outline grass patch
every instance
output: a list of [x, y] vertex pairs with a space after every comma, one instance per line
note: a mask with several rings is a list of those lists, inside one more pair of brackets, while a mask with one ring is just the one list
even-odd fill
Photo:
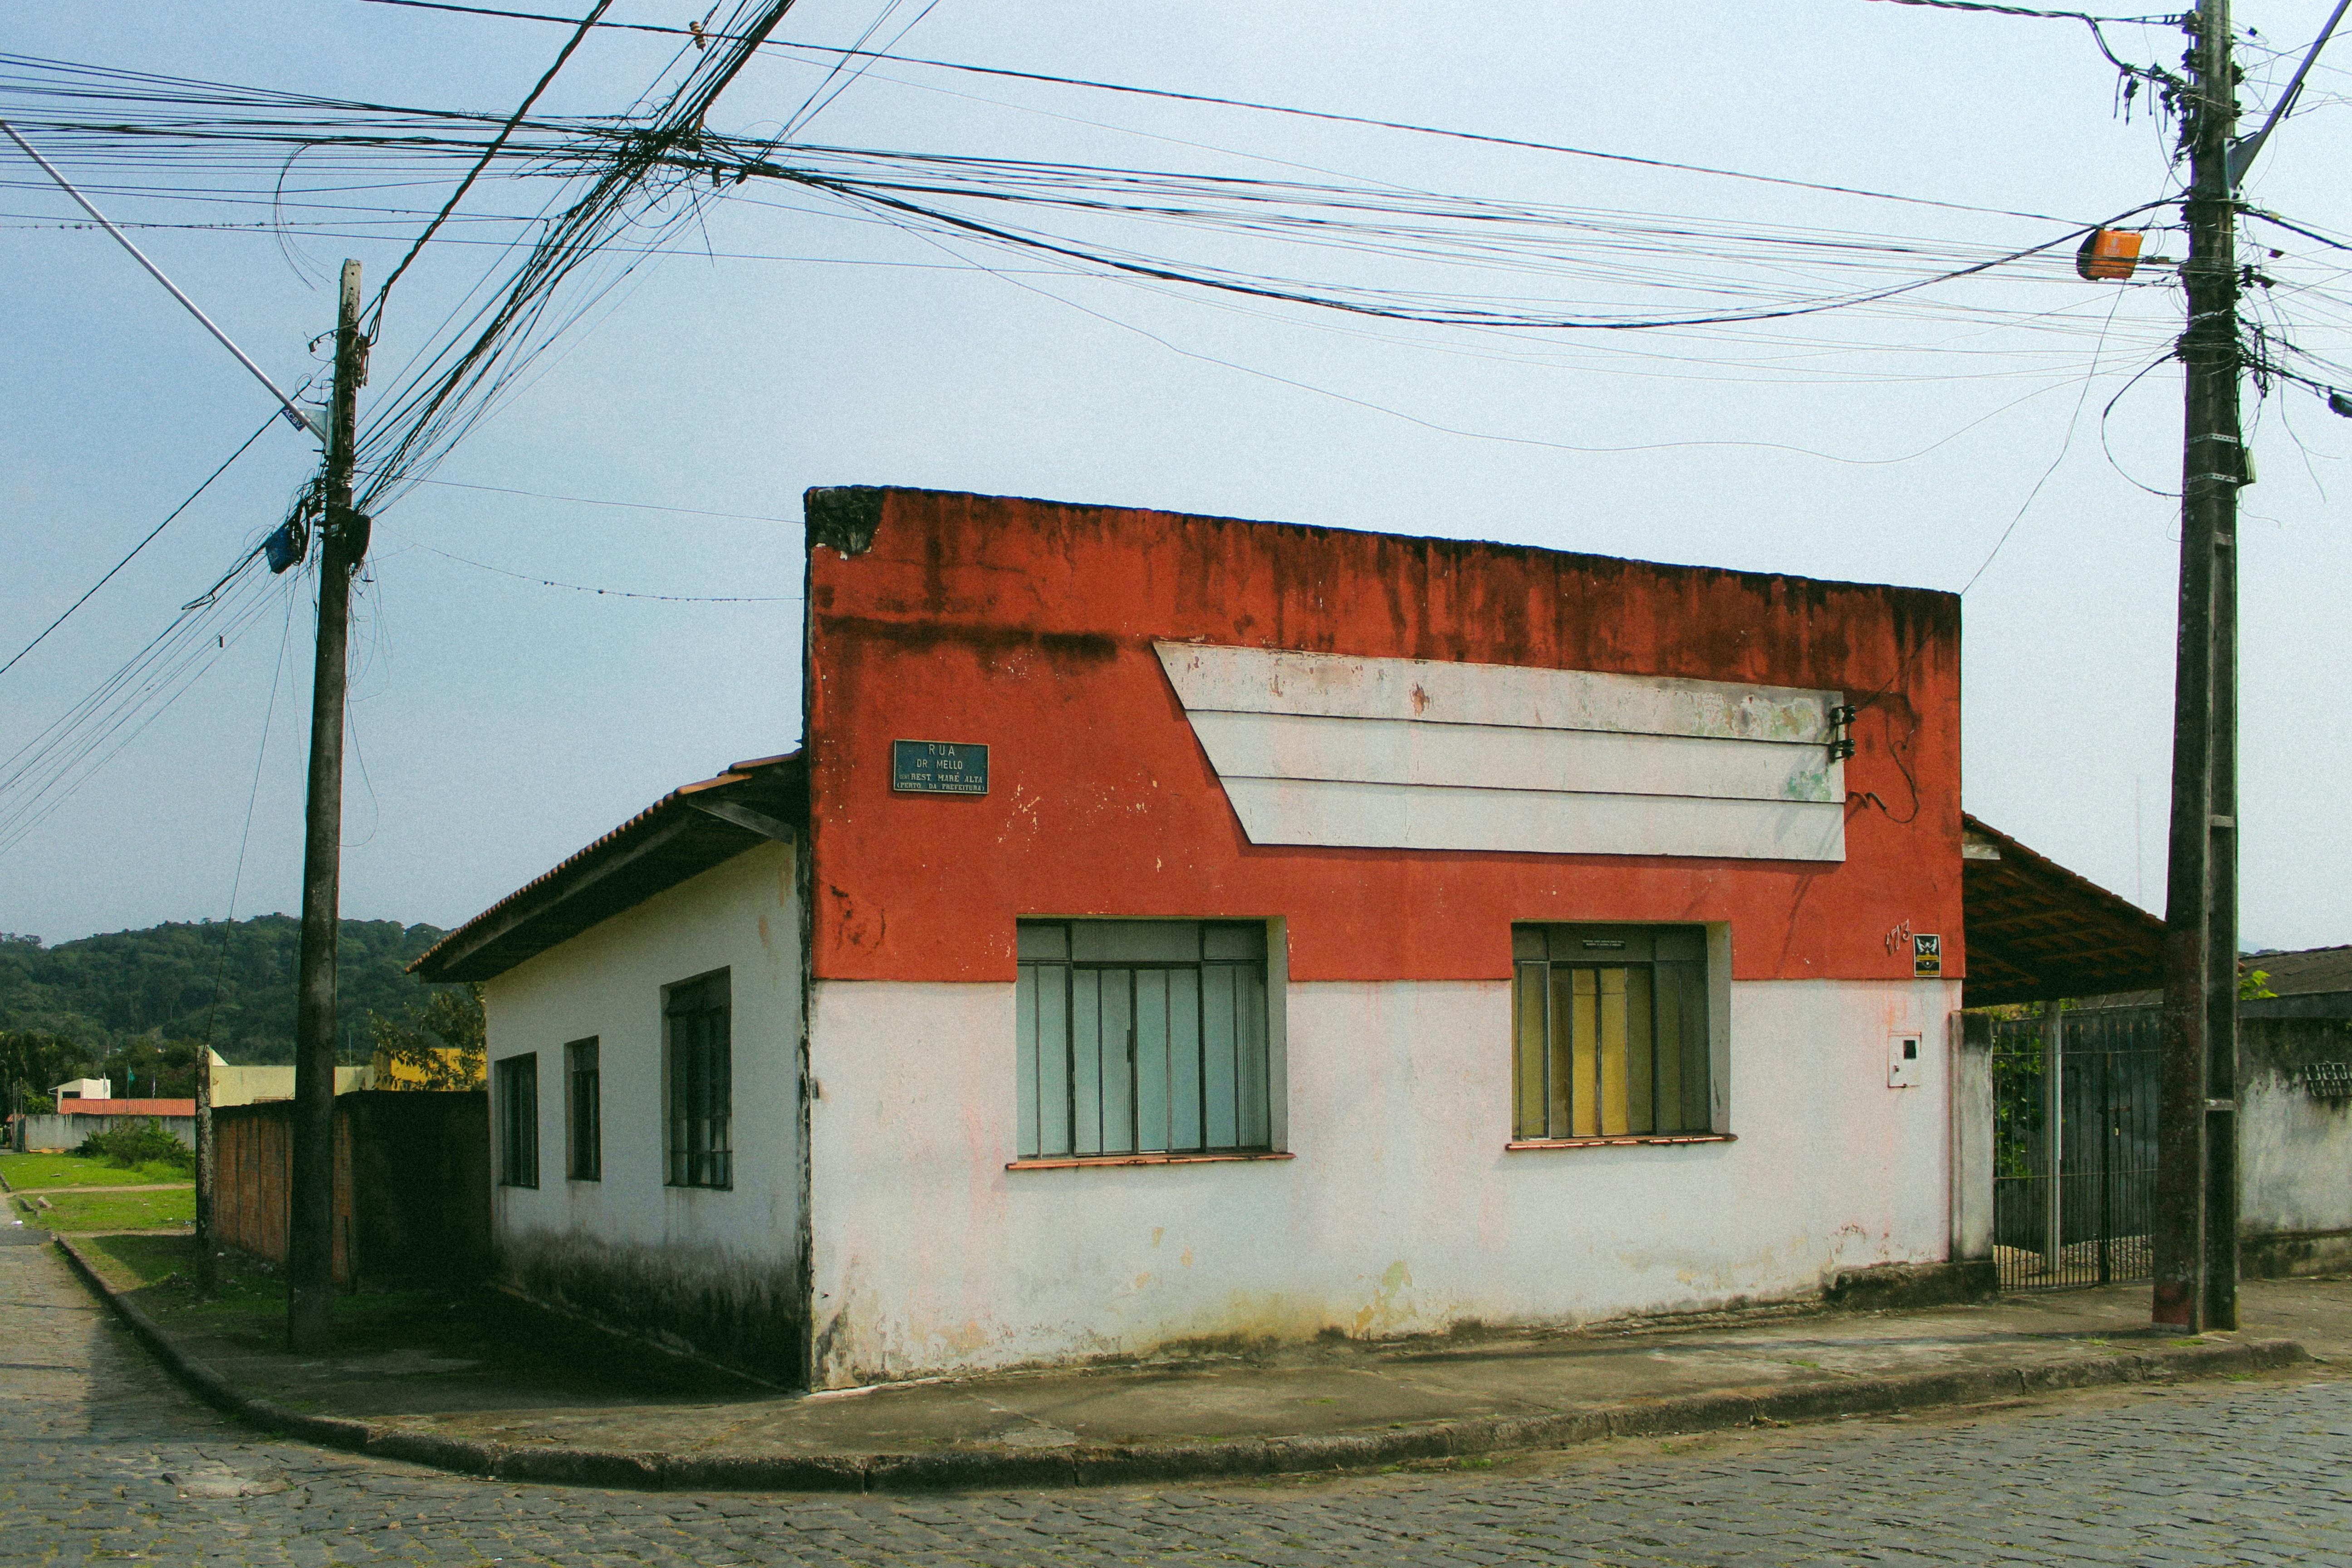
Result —
[[194, 1224], [194, 1194], [192, 1185], [181, 1188], [152, 1191], [110, 1192], [100, 1190], [55, 1193], [48, 1196], [49, 1208], [39, 1208], [32, 1198], [19, 1197], [15, 1202], [29, 1221], [52, 1231], [69, 1233], [110, 1230], [133, 1230]]
[[194, 1261], [193, 1237], [157, 1234], [99, 1236], [76, 1240], [75, 1247], [117, 1289], [138, 1289], [178, 1278], [187, 1278]]
[[191, 1181], [189, 1173], [167, 1162], [154, 1161], [127, 1170], [102, 1159], [69, 1154], [0, 1153], [0, 1173], [16, 1191], [63, 1187], [122, 1185]]

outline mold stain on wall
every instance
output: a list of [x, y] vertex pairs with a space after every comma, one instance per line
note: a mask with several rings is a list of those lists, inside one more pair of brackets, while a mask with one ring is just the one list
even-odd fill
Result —
[[714, 1246], [615, 1244], [573, 1234], [509, 1237], [499, 1252], [499, 1273], [529, 1297], [673, 1350], [696, 1352], [771, 1382], [789, 1385], [800, 1382], [800, 1283], [796, 1269], [782, 1259], [740, 1258]]

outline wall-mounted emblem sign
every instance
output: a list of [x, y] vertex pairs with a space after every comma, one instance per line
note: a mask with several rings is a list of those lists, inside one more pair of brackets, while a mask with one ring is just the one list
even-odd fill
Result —
[[1915, 977], [1941, 977], [1942, 970], [1940, 934], [1913, 933], [1912, 940]]
[[982, 744], [904, 740], [893, 741], [893, 791], [906, 793], [983, 795], [989, 792], [988, 747]]

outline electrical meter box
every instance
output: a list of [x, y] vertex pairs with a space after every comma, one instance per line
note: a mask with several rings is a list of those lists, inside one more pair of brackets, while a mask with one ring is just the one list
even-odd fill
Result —
[[1912, 1034], [1895, 1036], [1891, 1038], [1887, 1086], [1895, 1089], [1918, 1087], [1923, 1062], [1923, 1036]]

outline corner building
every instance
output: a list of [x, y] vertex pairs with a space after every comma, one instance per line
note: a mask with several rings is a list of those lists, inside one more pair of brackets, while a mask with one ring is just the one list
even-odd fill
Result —
[[1958, 599], [1948, 595], [1438, 540], [906, 489], [810, 491], [803, 749], [688, 787], [446, 940], [426, 973], [489, 979], [490, 1039], [509, 1092], [501, 1144], [571, 1149], [582, 1114], [570, 1047], [598, 1037], [600, 1176], [500, 1188], [500, 1244], [528, 1289], [821, 1388], [1247, 1342], [1550, 1325], [1807, 1297], [1856, 1275], [1928, 1292], [1953, 1283], [1948, 1029], [1962, 976]]
[[[1457, 1325], [1562, 1322], [1803, 1294], [1843, 1269], [1937, 1262], [1947, 1255], [1946, 1111], [1937, 1073], [1889, 1089], [1891, 1042], [1916, 1037], [1934, 1066], [1960, 973], [1958, 605], [1953, 596], [1439, 541], [953, 495], [849, 489], [812, 496], [808, 607], [811, 1312], [820, 1385], [1242, 1339], [1442, 1332]], [[895, 790], [895, 742], [987, 747], [986, 795]], [[1915, 934], [1945, 936], [1939, 977], [1916, 977]]]

